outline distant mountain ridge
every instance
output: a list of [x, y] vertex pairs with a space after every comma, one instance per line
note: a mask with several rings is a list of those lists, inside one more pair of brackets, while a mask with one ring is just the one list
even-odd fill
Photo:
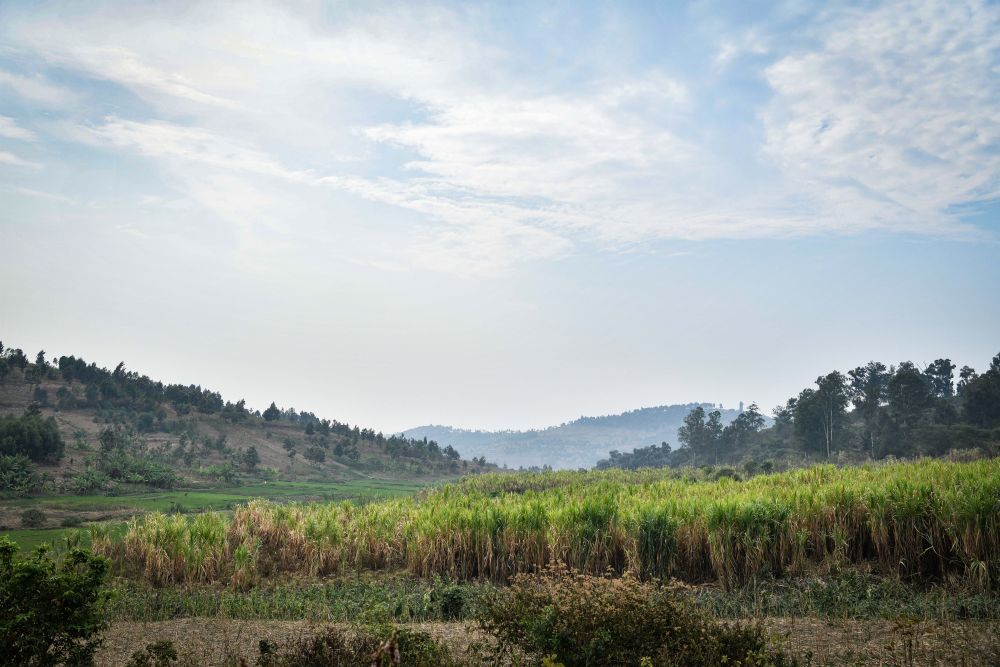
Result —
[[571, 422], [538, 430], [518, 431], [489, 431], [458, 429], [440, 425], [426, 425], [404, 431], [405, 437], [434, 439], [443, 446], [450, 445], [462, 452], [463, 456], [484, 457], [491, 462], [516, 468], [548, 465], [557, 468], [591, 467], [614, 450], [628, 452], [635, 448], [666, 442], [677, 448], [677, 429], [682, 425], [684, 417], [693, 409], [701, 405], [706, 411], [719, 410], [724, 424], [729, 424], [741, 411], [737, 409], [725, 409], [711, 403], [688, 403], [641, 408], [614, 415], [580, 418]]

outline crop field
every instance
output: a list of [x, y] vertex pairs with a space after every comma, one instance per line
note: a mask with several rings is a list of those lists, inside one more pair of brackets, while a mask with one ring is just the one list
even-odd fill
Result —
[[1000, 460], [957, 463], [930, 460], [855, 468], [820, 466], [745, 480], [700, 481], [669, 470], [485, 474], [410, 497], [363, 504], [344, 502], [280, 504], [258, 499], [236, 507], [232, 515], [210, 512], [195, 516], [150, 514], [131, 520], [122, 538], [94, 529], [93, 549], [112, 558], [119, 574], [156, 584], [224, 582], [236, 589], [246, 589], [278, 573], [320, 577], [340, 571], [405, 570], [417, 576], [504, 582], [518, 572], [534, 572], [556, 561], [592, 573], [631, 571], [641, 578], [675, 577], [688, 582], [716, 581], [727, 587], [764, 577], [831, 571], [852, 565], [904, 579], [959, 581], [981, 590], [995, 590], [1000, 580]]
[[305, 482], [277, 481], [240, 486], [190, 490], [159, 491], [150, 493], [118, 496], [96, 495], [59, 495], [2, 501], [7, 506], [86, 511], [97, 510], [132, 509], [146, 511], [167, 511], [178, 506], [190, 511], [201, 511], [227, 509], [255, 498], [314, 500], [341, 500], [348, 499], [373, 500], [411, 494], [422, 486], [418, 483], [396, 480], [357, 479], [341, 482]]
[[[121, 515], [140, 514], [149, 512], [192, 513], [227, 510], [256, 498], [264, 498], [282, 502], [314, 500], [340, 501], [347, 500], [358, 503], [365, 503], [414, 494], [423, 484], [406, 481], [371, 479], [355, 479], [341, 482], [302, 482], [278, 481], [233, 487], [163, 491], [116, 496], [98, 495], [58, 495], [18, 499], [0, 500], [0, 505], [13, 517], [25, 509], [37, 509], [49, 514], [66, 516], [81, 513]], [[90, 532], [64, 528], [0, 530], [0, 534], [10, 537], [26, 551], [44, 543], [60, 547], [68, 536], [86, 546], [90, 544]], [[96, 531], [119, 539], [124, 533], [125, 523], [110, 520]]]

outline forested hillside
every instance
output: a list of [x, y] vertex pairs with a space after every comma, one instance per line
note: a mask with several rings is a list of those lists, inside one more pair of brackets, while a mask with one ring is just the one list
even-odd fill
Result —
[[873, 361], [843, 373], [837, 370], [817, 378], [814, 387], [808, 387], [773, 410], [774, 421], [770, 428], [755, 403], [725, 426], [723, 414], [697, 405], [686, 415], [678, 432], [677, 447], [664, 443], [638, 448], [628, 453], [614, 451], [597, 466], [631, 468], [692, 465], [744, 465], [750, 473], [776, 465], [799, 465], [807, 461], [832, 461], [844, 463], [892, 457], [943, 456], [995, 456], [1000, 450], [1000, 354], [996, 355], [982, 374], [967, 365], [957, 370], [950, 359], [938, 359], [922, 369], [908, 360], [892, 366]]
[[539, 430], [521, 431], [478, 431], [457, 429], [445, 426], [425, 426], [408, 430], [405, 435], [418, 438], [426, 437], [457, 448], [467, 455], [484, 457], [488, 460], [514, 467], [541, 467], [568, 468], [591, 467], [600, 459], [607, 457], [609, 450], [627, 450], [654, 442], [677, 442], [677, 429], [682, 426], [684, 417], [693, 409], [700, 407], [704, 410], [717, 410], [723, 425], [736, 418], [740, 410], [717, 408], [712, 404], [667, 405], [637, 409], [620, 414], [595, 417], [582, 417], [571, 422]]
[[164, 384], [126, 368], [122, 362], [112, 371], [71, 355], [48, 361], [43, 350], [31, 360], [21, 349], [0, 346], [0, 494], [25, 495], [43, 490], [59, 493], [116, 493], [132, 488], [164, 488], [203, 483], [236, 484], [240, 479], [331, 480], [371, 477], [406, 479], [434, 479], [486, 468], [485, 460], [467, 461], [453, 448], [428, 440], [392, 435], [272, 404], [262, 411], [250, 409], [243, 400], [227, 401], [218, 393], [197, 385]]

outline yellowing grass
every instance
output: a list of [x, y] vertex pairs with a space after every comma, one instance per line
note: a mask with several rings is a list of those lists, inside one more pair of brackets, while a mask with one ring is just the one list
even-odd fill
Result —
[[853, 468], [821, 466], [746, 480], [692, 481], [666, 470], [492, 474], [470, 478], [415, 498], [397, 499], [361, 506], [345, 503], [280, 505], [260, 500], [238, 507], [232, 518], [209, 513], [192, 518], [154, 514], [132, 521], [121, 544], [95, 534], [94, 547], [113, 558], [124, 573], [157, 583], [227, 581], [243, 588], [266, 576], [283, 572], [319, 576], [343, 569], [407, 569], [417, 574], [503, 581], [516, 572], [534, 570], [557, 560], [587, 571], [630, 570], [643, 577], [673, 576], [692, 581], [718, 579], [727, 585], [757, 576], [865, 563], [902, 576], [961, 577], [984, 588], [997, 588], [1000, 574], [1000, 460], [965, 463], [932, 461]]

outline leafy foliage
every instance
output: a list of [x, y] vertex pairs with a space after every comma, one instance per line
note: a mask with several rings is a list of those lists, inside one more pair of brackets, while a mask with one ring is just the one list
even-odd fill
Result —
[[101, 607], [103, 597], [101, 587], [108, 569], [108, 561], [80, 549], [72, 549], [59, 564], [43, 549], [27, 558], [19, 558], [17, 545], [6, 538], [0, 536], [0, 664], [25, 665], [90, 664], [100, 641], [97, 635], [103, 626]]
[[65, 445], [53, 417], [43, 418], [37, 409], [29, 409], [23, 416], [0, 416], [0, 455], [26, 456], [33, 461], [55, 461], [62, 457]]
[[43, 483], [42, 477], [38, 474], [33, 464], [27, 456], [21, 455], [0, 455], [0, 493], [22, 496], [29, 495], [39, 490]]
[[762, 631], [754, 627], [720, 625], [682, 601], [665, 588], [642, 582], [627, 574], [619, 578], [590, 576], [560, 565], [535, 574], [519, 574], [508, 588], [497, 589], [485, 599], [478, 619], [481, 630], [497, 639], [492, 658], [502, 659], [518, 650], [539, 660], [546, 656], [568, 667], [638, 665], [643, 660], [666, 666], [725, 664], [729, 661], [747, 666], [792, 665], [792, 661], [770, 648]]
[[948, 359], [937, 359], [922, 370], [908, 360], [891, 367], [875, 360], [848, 371], [846, 375], [836, 371], [818, 377], [814, 387], [807, 388], [774, 410], [774, 425], [764, 429], [764, 420], [754, 404], [721, 429], [715, 412], [707, 414], [701, 405], [691, 410], [677, 434], [681, 447], [673, 450], [668, 443], [637, 449], [631, 453], [611, 452], [608, 458], [598, 463], [598, 468], [620, 467], [625, 468], [730, 464], [771, 459], [800, 462], [803, 458], [847, 462], [890, 457], [941, 456], [950, 452], [977, 448], [983, 457], [1000, 453], [1000, 355], [996, 355], [987, 371], [979, 375], [970, 367], [961, 368], [957, 389], [954, 382], [954, 364]]

